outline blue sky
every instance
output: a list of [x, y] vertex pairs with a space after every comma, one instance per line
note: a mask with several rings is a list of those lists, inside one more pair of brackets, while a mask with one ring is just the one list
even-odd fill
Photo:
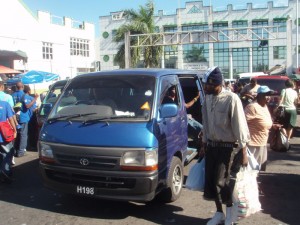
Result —
[[[32, 12], [36, 14], [38, 10], [50, 12], [53, 15], [61, 17], [69, 17], [77, 21], [83, 21], [90, 22], [95, 24], [96, 36], [99, 36], [99, 16], [103, 16], [108, 15], [112, 12], [119, 11], [125, 9], [138, 9], [138, 5], [144, 5], [148, 0], [23, 0], [24, 3], [30, 8]], [[269, 0], [221, 0], [203, 0], [203, 4], [204, 6], [212, 4], [214, 9], [214, 10], [218, 10], [225, 9], [228, 4], [232, 4], [237, 8], [245, 8], [247, 3], [251, 2], [254, 7], [265, 6]], [[164, 10], [165, 14], [173, 14], [178, 7], [184, 7], [186, 1], [194, 1], [192, 0], [154, 0], [155, 6], [155, 13], [159, 10]], [[274, 6], [280, 6], [288, 4], [288, 0], [274, 0]]]

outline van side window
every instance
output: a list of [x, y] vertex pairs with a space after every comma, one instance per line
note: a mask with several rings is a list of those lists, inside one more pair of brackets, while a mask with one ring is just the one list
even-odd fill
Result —
[[179, 105], [178, 87], [179, 86], [174, 85], [170, 87], [166, 92], [163, 99], [162, 100], [162, 104], [172, 103], [176, 103], [174, 104]]

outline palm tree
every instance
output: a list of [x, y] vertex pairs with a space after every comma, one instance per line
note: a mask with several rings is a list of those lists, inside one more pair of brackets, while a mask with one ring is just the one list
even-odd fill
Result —
[[[119, 43], [122, 42], [114, 59], [115, 62], [119, 64], [120, 68], [125, 68], [125, 45], [124, 41], [125, 35], [128, 31], [132, 34], [144, 34], [155, 33], [154, 14], [154, 5], [152, 0], [148, 0], [145, 7], [140, 6], [138, 12], [132, 9], [128, 10], [124, 10], [124, 16], [128, 22], [120, 27], [116, 32], [116, 37], [115, 35], [114, 41]], [[160, 60], [162, 52], [162, 46], [147, 46], [149, 47], [137, 48], [130, 48], [131, 60], [131, 67], [136, 67], [140, 60], [141, 56], [143, 56], [143, 64], [145, 68], [154, 67], [158, 67], [160, 64]], [[131, 46], [135, 44], [138, 40], [131, 37], [130, 42]]]

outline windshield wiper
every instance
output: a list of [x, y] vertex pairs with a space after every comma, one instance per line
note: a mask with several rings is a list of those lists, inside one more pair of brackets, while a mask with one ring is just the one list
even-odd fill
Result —
[[136, 116], [126, 115], [122, 115], [124, 116], [116, 116], [106, 117], [102, 117], [95, 119], [87, 120], [82, 122], [83, 124], [87, 124], [91, 123], [100, 122], [106, 120], [120, 119], [123, 118], [132, 118]]
[[60, 119], [65, 118], [70, 119], [80, 117], [91, 115], [98, 114], [96, 113], [84, 113], [80, 114], [76, 114], [68, 115], [64, 115], [56, 117], [50, 118], [47, 120], [47, 122], [52, 123]]

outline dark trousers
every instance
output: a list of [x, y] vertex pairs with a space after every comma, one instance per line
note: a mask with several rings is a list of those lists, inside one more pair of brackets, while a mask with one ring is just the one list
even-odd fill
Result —
[[204, 197], [205, 199], [218, 201], [226, 204], [232, 200], [232, 195], [235, 183], [235, 177], [239, 170], [241, 165], [242, 155], [242, 151], [238, 151], [233, 148], [222, 148], [218, 147], [216, 148], [208, 146], [205, 156], [206, 160], [205, 169], [205, 180]]
[[0, 165], [1, 173], [3, 173], [7, 176], [11, 176], [11, 167], [12, 159], [14, 152], [14, 148], [12, 142], [8, 143], [2, 143], [0, 146], [1, 146], [0, 151]]

